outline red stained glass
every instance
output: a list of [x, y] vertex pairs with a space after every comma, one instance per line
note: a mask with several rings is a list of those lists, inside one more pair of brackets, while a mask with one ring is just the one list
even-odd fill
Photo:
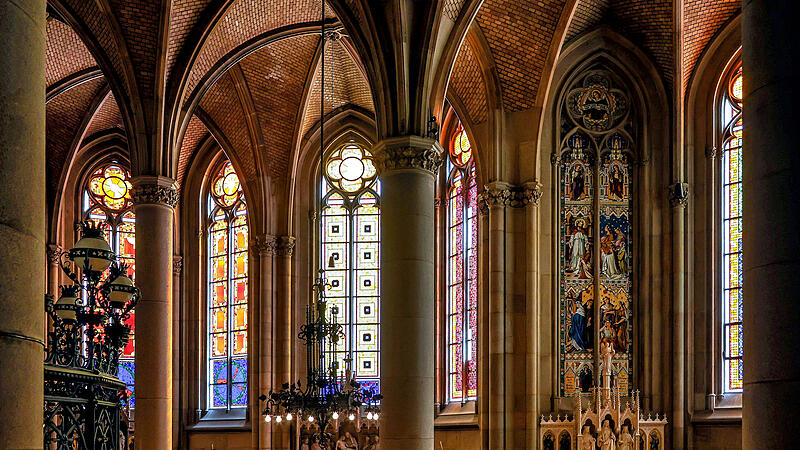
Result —
[[[477, 324], [470, 309], [477, 308], [477, 286], [478, 272], [477, 245], [478, 239], [477, 216], [477, 200], [478, 194], [475, 165], [466, 161], [454, 161], [451, 153], [450, 184], [448, 188], [448, 285], [448, 347], [448, 370], [450, 374], [449, 397], [451, 401], [463, 400], [464, 392], [463, 385], [468, 375], [469, 364], [464, 364], [471, 359], [474, 352], [477, 333]], [[475, 399], [476, 391], [467, 392], [467, 399]]]
[[[247, 224], [247, 210], [240, 181], [229, 161], [218, 172], [211, 184], [210, 203], [214, 208], [209, 215], [210, 229], [208, 245], [210, 257], [208, 261], [209, 303], [209, 344], [211, 348], [208, 366], [209, 379], [227, 379], [229, 367], [234, 369], [233, 379], [236, 384], [209, 386], [209, 391], [213, 394], [209, 406], [214, 408], [247, 406], [246, 378], [237, 375], [240, 367], [247, 362], [240, 357], [247, 355], [247, 328], [248, 322], [247, 285], [249, 231]], [[235, 354], [237, 359], [230, 359]]]

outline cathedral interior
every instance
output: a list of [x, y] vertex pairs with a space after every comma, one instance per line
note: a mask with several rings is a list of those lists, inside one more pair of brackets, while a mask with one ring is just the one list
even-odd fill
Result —
[[800, 209], [800, 157], [792, 124], [797, 117], [798, 40], [788, 2], [761, 0], [2, 0], [0, 9], [0, 268], [0, 449], [428, 449], [629, 450], [799, 448], [791, 412], [800, 403], [799, 308], [800, 239], [796, 227]]

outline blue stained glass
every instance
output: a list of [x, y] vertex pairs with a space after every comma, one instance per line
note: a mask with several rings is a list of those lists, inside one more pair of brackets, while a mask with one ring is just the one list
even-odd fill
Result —
[[247, 383], [236, 383], [232, 385], [232, 402], [233, 406], [247, 406]]
[[212, 383], [217, 384], [223, 383], [227, 383], [228, 374], [227, 369], [227, 360], [220, 360], [216, 361], [213, 361], [213, 378]]
[[232, 359], [232, 379], [233, 383], [241, 383], [247, 381], [247, 370], [248, 366], [247, 364], [247, 360], [243, 358]]
[[212, 397], [213, 395], [212, 404], [213, 407], [227, 407], [227, 385], [223, 384], [224, 385], [212, 385]]
[[126, 392], [128, 396], [128, 403], [131, 408], [135, 408], [135, 388], [134, 384], [135, 376], [135, 361], [121, 361], [119, 365], [118, 372], [119, 379], [126, 384]]
[[357, 381], [361, 384], [362, 388], [363, 388], [376, 394], [380, 393], [380, 383], [378, 379], [358, 379]]

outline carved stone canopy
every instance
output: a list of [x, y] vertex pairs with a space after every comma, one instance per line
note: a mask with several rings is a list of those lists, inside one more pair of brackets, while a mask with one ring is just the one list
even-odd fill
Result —
[[179, 195], [177, 191], [177, 183], [173, 180], [167, 177], [149, 176], [141, 176], [133, 179], [133, 187], [131, 195], [134, 205], [149, 204], [157, 204], [175, 208], [179, 200]]
[[443, 161], [443, 150], [440, 144], [434, 139], [417, 136], [405, 136], [385, 139], [376, 144], [373, 150], [379, 172], [384, 173], [395, 170], [414, 169], [427, 171], [436, 174]]

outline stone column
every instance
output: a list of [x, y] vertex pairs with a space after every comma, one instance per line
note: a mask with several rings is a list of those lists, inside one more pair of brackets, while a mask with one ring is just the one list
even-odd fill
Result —
[[[292, 310], [293, 297], [292, 292], [292, 259], [294, 252], [296, 240], [294, 236], [278, 236], [276, 240], [274, 264], [276, 276], [275, 289], [276, 288], [274, 317], [273, 321], [274, 369], [272, 387], [279, 387], [282, 383], [289, 382], [297, 378], [293, 372], [293, 355], [292, 346], [294, 342], [294, 324]], [[285, 450], [291, 448], [292, 431], [297, 422], [295, 421], [291, 424], [281, 426], [273, 425], [272, 432], [272, 448]]]
[[381, 390], [384, 396], [380, 421], [381, 445], [383, 449], [433, 449], [435, 345], [434, 340], [434, 293], [434, 177], [442, 161], [442, 150], [436, 140], [415, 136], [384, 139], [373, 148], [382, 182], [381, 285]]
[[253, 433], [256, 440], [254, 448], [265, 449], [270, 448], [272, 425], [265, 422], [260, 414], [263, 409], [263, 403], [257, 399], [259, 395], [268, 393], [271, 388], [276, 387], [273, 382], [273, 303], [274, 299], [273, 280], [273, 260], [276, 242], [275, 236], [264, 234], [254, 237], [251, 254], [258, 255], [258, 300], [256, 304], [258, 308], [250, 319], [252, 329], [259, 331], [250, 337], [254, 344], [252, 348], [255, 356], [253, 358], [258, 371], [251, 374], [251, 379], [256, 380], [258, 389], [251, 393], [250, 398], [253, 403], [251, 408], [252, 422], [258, 425], [258, 433]]
[[175, 180], [164, 177], [143, 176], [134, 178], [132, 194], [136, 217], [136, 283], [142, 293], [136, 309], [136, 442], [139, 448], [172, 448], [173, 344], [173, 289], [173, 235], [174, 209], [178, 200]]
[[526, 314], [527, 318], [526, 327], [528, 334], [525, 365], [526, 383], [530, 390], [526, 396], [525, 439], [527, 448], [535, 448], [539, 435], [539, 419], [543, 411], [541, 410], [542, 398], [540, 388], [546, 381], [542, 378], [552, 360], [548, 345], [542, 343], [547, 341], [542, 339], [543, 329], [547, 328], [551, 322], [550, 308], [544, 305], [541, 293], [541, 263], [539, 257], [541, 234], [539, 218], [539, 204], [542, 194], [542, 185], [537, 181], [529, 181], [522, 185], [521, 200], [525, 207], [525, 231], [526, 249], [525, 254]]
[[794, 66], [800, 57], [800, 43], [797, 38], [796, 23], [787, 16], [787, 4], [766, 0], [744, 0], [743, 5], [743, 46], [744, 102], [743, 171], [744, 343], [743, 447], [747, 449], [766, 448], [795, 448], [798, 442], [796, 424], [787, 417], [787, 410], [800, 403], [800, 366], [797, 353], [797, 343], [800, 339], [800, 309], [795, 305], [800, 285], [800, 236], [798, 229], [800, 178], [800, 154], [798, 150], [796, 124], [799, 116], [796, 105], [798, 74]]
[[[181, 319], [182, 315], [181, 308], [183, 303], [181, 295], [181, 279], [183, 268], [183, 257], [180, 255], [173, 255], [172, 263], [173, 279], [173, 303], [172, 307], [173, 313], [173, 317], [172, 321], [173, 325], [173, 345], [180, 343], [181, 329]], [[180, 400], [179, 395], [174, 395], [172, 400], [173, 408], [172, 426], [173, 440], [173, 448], [176, 449], [180, 448], [180, 440], [178, 437], [180, 430]], [[173, 392], [180, 392], [180, 385], [182, 376], [181, 371], [181, 362], [183, 358], [177, 350], [172, 358], [173, 378]]]
[[0, 274], [0, 356], [0, 378], [6, 387], [0, 390], [0, 445], [4, 448], [43, 448], [42, 425], [45, 268], [45, 96], [45, 0], [19, 0], [0, 2]]
[[506, 382], [506, 336], [510, 322], [507, 317], [505, 276], [506, 272], [506, 250], [505, 241], [506, 233], [505, 212], [506, 202], [511, 192], [509, 183], [493, 182], [486, 186], [486, 190], [480, 194], [480, 201], [488, 211], [488, 282], [489, 288], [487, 314], [489, 326], [488, 347], [488, 391], [482, 394], [488, 403], [488, 429], [489, 449], [506, 449], [507, 439], [507, 427], [512, 422], [507, 415], [506, 401], [509, 387]]
[[59, 283], [61, 270], [60, 267], [60, 256], [64, 249], [58, 244], [49, 243], [46, 248], [46, 256], [48, 264], [47, 279], [47, 293], [54, 296], [57, 301], [60, 292], [59, 291]]

